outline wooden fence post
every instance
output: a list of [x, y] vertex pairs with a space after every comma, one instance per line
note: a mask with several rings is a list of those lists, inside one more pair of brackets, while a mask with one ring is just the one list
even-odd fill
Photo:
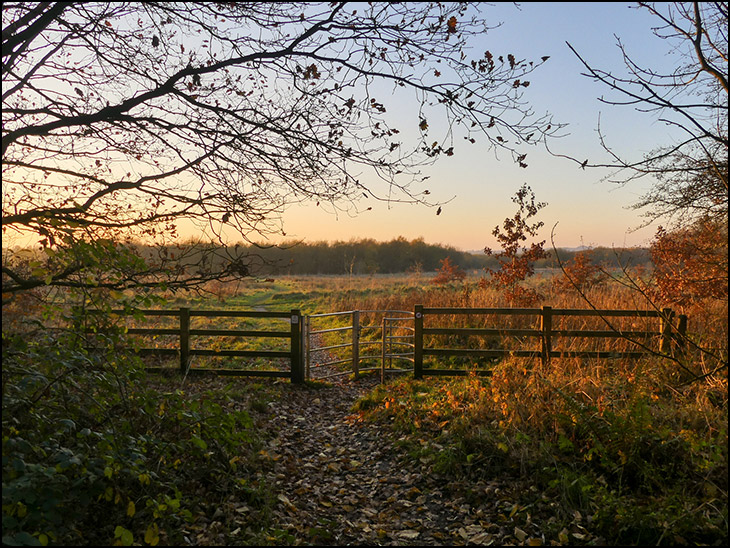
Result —
[[415, 305], [414, 316], [414, 379], [420, 379], [423, 377], [423, 305]]
[[660, 321], [660, 352], [665, 353], [665, 354], [671, 352], [672, 328], [672, 321], [674, 313], [671, 308], [663, 308], [661, 312]]
[[184, 375], [188, 370], [190, 358], [190, 308], [181, 308], [179, 317], [180, 319], [180, 373]]
[[542, 306], [541, 319], [542, 344], [541, 347], [541, 357], [543, 365], [549, 364], [552, 350], [551, 334], [552, 328], [552, 307], [548, 306]]
[[301, 329], [302, 317], [299, 309], [292, 309], [290, 318], [291, 326], [291, 383], [303, 384], [304, 380], [303, 361], [301, 339]]
[[381, 349], [381, 384], [385, 384], [386, 356], [386, 338], [387, 320], [385, 316], [382, 321], [382, 332], [381, 336], [382, 340]]
[[359, 379], [359, 345], [360, 323], [360, 310], [354, 310], [352, 314], [352, 359], [353, 371], [355, 380]]
[[677, 343], [677, 351], [679, 357], [683, 357], [686, 349], [687, 337], [687, 325], [688, 319], [686, 315], [683, 314], [678, 316], [677, 337], [676, 339]]

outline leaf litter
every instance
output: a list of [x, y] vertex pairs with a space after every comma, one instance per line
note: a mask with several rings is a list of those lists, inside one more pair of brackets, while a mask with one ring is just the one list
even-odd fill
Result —
[[[277, 530], [286, 531], [287, 545], [411, 545], [415, 546], [472, 545], [529, 545], [558, 544], [557, 537], [551, 543], [531, 515], [518, 502], [530, 488], [512, 478], [499, 478], [459, 480], [437, 473], [426, 463], [414, 460], [398, 442], [389, 424], [376, 424], [363, 421], [350, 411], [357, 399], [373, 388], [377, 381], [374, 377], [354, 381], [346, 380], [316, 388], [282, 384], [282, 398], [271, 406], [265, 427], [271, 436], [266, 449], [272, 463], [266, 481], [279, 493], [273, 519]], [[530, 500], [537, 498], [532, 491]]]
[[[217, 506], [211, 517], [199, 515], [190, 538], [190, 544], [248, 544], [253, 535], [248, 525], [253, 520], [267, 521], [268, 529], [261, 540], [269, 545], [323, 545], [454, 546], [462, 545], [525, 546], [560, 545], [569, 539], [571, 544], [598, 544], [602, 540], [591, 536], [577, 518], [570, 530], [564, 528], [557, 534], [555, 511], [558, 505], [524, 481], [507, 477], [463, 478], [437, 473], [428, 458], [414, 459], [399, 441], [389, 424], [366, 422], [351, 411], [354, 403], [377, 384], [377, 378], [366, 377], [357, 381], [345, 379], [330, 384], [294, 385], [285, 380], [272, 383], [274, 398], [264, 409], [257, 409], [255, 420], [257, 429], [266, 440], [258, 455], [263, 465], [261, 483], [273, 492], [270, 515], [258, 516], [248, 502], [229, 497]], [[219, 379], [207, 381], [206, 386], [219, 385], [221, 389], [231, 381]], [[186, 388], [193, 391], [197, 380]]]

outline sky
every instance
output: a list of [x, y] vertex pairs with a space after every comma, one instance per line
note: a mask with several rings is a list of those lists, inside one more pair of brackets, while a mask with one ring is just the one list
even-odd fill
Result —
[[[597, 169], [582, 169], [575, 163], [537, 148], [529, 151], [526, 170], [516, 165], [508, 154], [461, 147], [453, 157], [444, 157], [423, 172], [431, 176], [429, 188], [434, 199], [445, 202], [438, 217], [434, 208], [407, 204], [379, 203], [355, 216], [328, 212], [314, 204], [289, 206], [282, 218], [286, 239], [301, 239], [309, 242], [372, 238], [383, 242], [401, 236], [410, 239], [422, 237], [427, 243], [442, 244], [469, 251], [499, 247], [491, 231], [516, 211], [511, 199], [524, 182], [534, 191], [537, 200], [548, 204], [536, 218], [546, 223], [539, 237], [550, 243], [552, 231], [557, 247], [597, 246], [618, 247], [647, 246], [657, 227], [639, 228], [644, 223], [640, 213], [630, 207], [647, 190], [648, 180], [621, 186], [603, 179], [611, 172]], [[650, 115], [638, 115], [632, 108], [602, 105], [597, 98], [607, 94], [607, 88], [581, 75], [583, 66], [565, 43], [569, 42], [593, 66], [624, 73], [617, 36], [636, 59], [645, 60], [653, 67], [673, 61], [667, 55], [667, 44], [650, 33], [657, 21], [644, 10], [630, 9], [628, 3], [530, 2], [521, 4], [501, 3], [485, 7], [483, 13], [503, 25], [485, 36], [479, 47], [534, 60], [548, 54], [551, 59], [530, 76], [531, 84], [524, 96], [537, 114], [549, 112], [556, 122], [567, 124], [562, 137], [551, 142], [551, 151], [599, 163], [607, 158], [599, 143], [598, 124], [612, 147], [635, 158], [671, 140], [666, 127]]]
[[[605, 180], [610, 170], [582, 169], [573, 161], [549, 153], [543, 148], [527, 149], [527, 170], [516, 165], [507, 151], [488, 150], [457, 141], [453, 157], [441, 156], [435, 165], [423, 168], [422, 173], [429, 176], [428, 187], [432, 200], [442, 203], [439, 216], [436, 207], [371, 201], [360, 205], [361, 213], [354, 215], [317, 206], [315, 202], [289, 205], [281, 219], [284, 235], [267, 239], [253, 235], [250, 239], [264, 243], [300, 241], [342, 241], [369, 238], [384, 242], [400, 237], [451, 246], [468, 252], [500, 247], [491, 232], [515, 212], [514, 195], [524, 183], [533, 190], [537, 201], [548, 203], [535, 219], [545, 223], [539, 237], [559, 247], [597, 246], [618, 247], [648, 246], [657, 226], [640, 228], [644, 220], [639, 212], [630, 207], [648, 190], [648, 179], [621, 186]], [[673, 59], [667, 55], [668, 44], [650, 32], [656, 21], [647, 11], [629, 7], [636, 4], [613, 2], [532, 2], [520, 3], [503, 2], [483, 5], [482, 13], [495, 28], [473, 45], [478, 57], [487, 49], [498, 55], [514, 54], [518, 59], [538, 60], [545, 55], [551, 58], [529, 76], [530, 83], [523, 96], [538, 116], [549, 112], [555, 122], [566, 125], [561, 137], [549, 142], [553, 153], [587, 160], [591, 163], [605, 163], [608, 157], [599, 144], [598, 123], [609, 144], [625, 157], [639, 159], [651, 150], [672, 143], [668, 128], [651, 115], [637, 113], [630, 107], [603, 105], [598, 98], [609, 93], [606, 87], [581, 75], [584, 67], [565, 42], [569, 42], [591, 65], [625, 75], [617, 38], [644, 67], [672, 66]], [[179, 234], [184, 238], [201, 235], [200, 227], [181, 224]], [[240, 241], [240, 234], [228, 234], [229, 243]], [[402, 111], [389, 105], [389, 112], [402, 117]], [[376, 183], [362, 181], [369, 187]], [[418, 122], [409, 122], [414, 129]]]

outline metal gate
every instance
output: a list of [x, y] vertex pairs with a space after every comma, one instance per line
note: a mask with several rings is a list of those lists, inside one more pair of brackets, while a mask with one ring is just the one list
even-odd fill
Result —
[[[356, 380], [362, 372], [381, 370], [381, 381], [390, 372], [413, 372], [414, 352], [414, 315], [413, 311], [391, 310], [354, 310], [332, 313], [313, 314], [304, 317], [304, 333], [305, 379], [324, 379], [352, 374]], [[351, 364], [337, 369], [332, 366]], [[409, 366], [403, 368], [403, 361]]]

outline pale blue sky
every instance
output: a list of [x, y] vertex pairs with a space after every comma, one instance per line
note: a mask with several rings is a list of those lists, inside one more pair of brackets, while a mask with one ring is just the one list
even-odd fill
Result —
[[[371, 204], [374, 208], [355, 217], [328, 213], [314, 206], [293, 206], [284, 213], [283, 222], [287, 237], [310, 241], [360, 238], [391, 239], [401, 235], [409, 239], [423, 237], [427, 242], [447, 244], [467, 251], [497, 246], [490, 231], [506, 217], [515, 213], [511, 198], [523, 183], [528, 183], [540, 201], [549, 203], [539, 216], [546, 224], [542, 237], [549, 240], [551, 227], [557, 222], [555, 237], [557, 246], [599, 245], [620, 247], [648, 244], [656, 228], [631, 231], [643, 222], [638, 213], [627, 208], [644, 192], [647, 182], [620, 187], [602, 180], [608, 171], [582, 170], [574, 163], [536, 149], [529, 152], [526, 170], [515, 165], [506, 153], [496, 154], [461, 146], [452, 158], [444, 158], [426, 171], [431, 177], [429, 188], [437, 200], [451, 200], [437, 217], [433, 208], [400, 204]], [[645, 10], [630, 9], [628, 3], [535, 3], [501, 3], [483, 8], [486, 15], [504, 25], [488, 34], [479, 46], [533, 60], [549, 54], [550, 60], [530, 77], [531, 84], [524, 95], [538, 115], [550, 111], [556, 121], [568, 124], [565, 137], [551, 143], [552, 151], [596, 162], [607, 159], [599, 144], [597, 129], [600, 112], [601, 127], [610, 144], [636, 158], [656, 147], [670, 142], [666, 127], [648, 115], [638, 115], [629, 107], [610, 107], [596, 100], [609, 90], [581, 75], [582, 65], [565, 43], [570, 42], [586, 60], [601, 68], [624, 72], [615, 36], [619, 37], [631, 54], [653, 66], [662, 66], [673, 61], [667, 57], [667, 43], [654, 37], [650, 28], [657, 23]]]

